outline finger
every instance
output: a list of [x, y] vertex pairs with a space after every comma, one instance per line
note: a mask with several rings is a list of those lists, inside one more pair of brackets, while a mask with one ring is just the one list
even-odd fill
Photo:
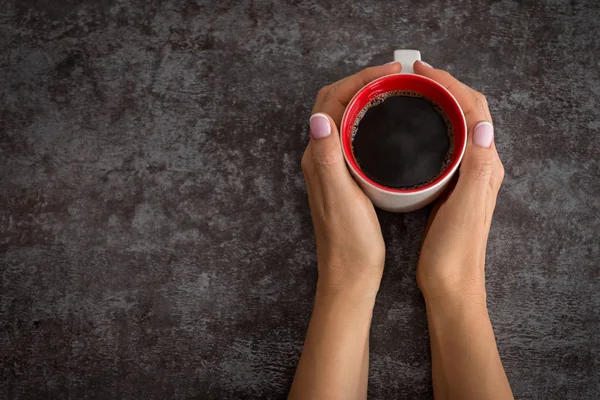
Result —
[[385, 65], [366, 68], [358, 73], [343, 79], [323, 88], [319, 93], [313, 109], [313, 114], [322, 112], [330, 116], [337, 126], [339, 125], [346, 107], [354, 95], [364, 86], [370, 82], [383, 76], [400, 72], [402, 68], [400, 63], [396, 62], [392, 62]]
[[313, 166], [317, 175], [321, 177], [326, 181], [338, 179], [340, 176], [344, 176], [348, 173], [343, 156], [338, 131], [336, 126], [328, 115], [323, 113], [316, 113], [311, 116], [310, 121], [311, 140], [310, 143]]
[[313, 165], [312, 156], [312, 148], [309, 141], [309, 143], [302, 158], [301, 166], [306, 186], [307, 192], [309, 198], [309, 202], [314, 201], [313, 199], [322, 197], [321, 196], [320, 188], [318, 184], [318, 178], [316, 177], [315, 170]]
[[449, 182], [447, 186], [442, 193], [438, 198], [435, 203], [431, 211], [431, 215], [432, 214], [434, 218], [440, 208], [447, 200], [455, 188], [458, 181], [458, 175], [454, 175]]
[[456, 193], [462, 198], [460, 202], [472, 210], [471, 212], [478, 217], [485, 217], [485, 226], [489, 226], [494, 207], [499, 186], [495, 188], [494, 181], [494, 177], [498, 168], [496, 151], [493, 145], [494, 135], [494, 129], [491, 123], [487, 121], [481, 121], [474, 126], [468, 140], [467, 147], [460, 169], [460, 174], [456, 189]]
[[416, 73], [431, 78], [446, 87], [453, 95], [459, 103], [464, 113], [468, 128], [468, 135], [466, 151], [460, 169], [460, 176], [457, 186], [457, 192], [461, 195], [468, 196], [472, 206], [480, 205], [485, 207], [485, 212], [490, 218], [494, 207], [499, 185], [497, 177], [498, 173], [498, 157], [494, 142], [494, 130], [487, 102], [484, 96], [460, 82], [446, 71], [436, 69], [423, 62], [416, 62], [413, 67]]
[[470, 128], [480, 121], [484, 120], [491, 123], [492, 119], [489, 110], [485, 96], [469, 87], [458, 80], [446, 71], [434, 68], [423, 62], [417, 61], [414, 65], [414, 70], [419, 74], [432, 79], [444, 86], [456, 99], [460, 105], [466, 119], [467, 124]]
[[332, 85], [332, 92], [340, 102], [346, 106], [357, 92], [364, 86], [374, 80], [386, 75], [401, 72], [402, 68], [401, 64], [398, 62], [392, 62], [385, 65], [370, 67], [363, 70], [353, 75], [347, 77], [337, 82]]
[[338, 130], [331, 117], [323, 113], [312, 114], [310, 121], [310, 128], [311, 132], [310, 151], [312, 158], [312, 166], [318, 179], [319, 190], [323, 198], [325, 208], [326, 206], [333, 204], [336, 193], [340, 193], [354, 183], [346, 166], [341, 147]]
[[[459, 81], [446, 71], [434, 68], [423, 62], [418, 61], [414, 63], [413, 68], [416, 73], [434, 80], [446, 88], [456, 99], [460, 105], [466, 117], [468, 113], [472, 112], [476, 105], [475, 102], [475, 91]], [[470, 124], [468, 120], [466, 124]]]
[[468, 134], [467, 147], [461, 169], [461, 175], [475, 175], [480, 178], [491, 177], [489, 165], [494, 165], [496, 153], [493, 145], [493, 127], [487, 103], [484, 96], [463, 84], [446, 71], [436, 69], [423, 62], [416, 61], [414, 65], [415, 72], [432, 79], [444, 86], [450, 91], [459, 103], [464, 113], [468, 128]]
[[425, 233], [422, 240], [424, 240], [438, 212], [442, 205], [446, 202], [450, 195], [453, 191], [456, 185], [458, 180], [458, 176], [454, 175], [443, 192], [440, 196], [435, 202], [431, 209], [425, 229]]
[[488, 205], [488, 215], [490, 215], [490, 224], [491, 222], [491, 216], [495, 208], [497, 199], [501, 185], [503, 181], [504, 177], [504, 168], [502, 163], [499, 157], [494, 142], [491, 147], [495, 155], [494, 160], [494, 164], [493, 168], [489, 188], [489, 198], [487, 203]]

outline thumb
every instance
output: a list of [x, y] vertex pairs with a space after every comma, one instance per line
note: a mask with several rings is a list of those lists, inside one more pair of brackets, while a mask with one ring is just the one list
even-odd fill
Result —
[[342, 152], [338, 130], [334, 122], [331, 117], [324, 113], [314, 113], [310, 119], [311, 143], [310, 142], [313, 163], [317, 173], [323, 181], [338, 181], [346, 178], [348, 173]]
[[455, 190], [462, 199], [461, 203], [465, 202], [472, 207], [472, 211], [485, 212], [488, 216], [487, 225], [495, 206], [495, 202], [503, 177], [503, 169], [494, 144], [494, 130], [492, 124], [486, 120], [477, 123], [470, 135], [461, 168], [457, 186]]
[[494, 132], [492, 124], [486, 121], [482, 121], [476, 124], [469, 138], [463, 161], [461, 165], [460, 173], [461, 177], [464, 177], [464, 181], [472, 185], [489, 185], [494, 171], [496, 156], [495, 146], [493, 146]]

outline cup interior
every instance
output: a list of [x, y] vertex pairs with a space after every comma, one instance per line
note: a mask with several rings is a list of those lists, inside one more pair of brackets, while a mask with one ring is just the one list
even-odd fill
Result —
[[[441, 182], [458, 167], [465, 150], [467, 134], [465, 117], [457, 101], [447, 89], [433, 80], [420, 75], [412, 74], [394, 74], [377, 79], [364, 86], [353, 98], [348, 105], [342, 119], [341, 130], [342, 149], [350, 167], [367, 183], [385, 192], [408, 193], [420, 192], [435, 186]], [[352, 148], [352, 130], [355, 122], [361, 110], [373, 100], [382, 94], [396, 90], [411, 91], [419, 94], [435, 103], [443, 109], [447, 115], [454, 130], [454, 151], [447, 167], [437, 179], [425, 185], [412, 189], [397, 189], [384, 186], [370, 179], [360, 168], [354, 156]]]

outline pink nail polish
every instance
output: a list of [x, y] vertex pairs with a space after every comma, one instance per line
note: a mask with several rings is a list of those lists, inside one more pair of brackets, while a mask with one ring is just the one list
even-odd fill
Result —
[[311, 134], [314, 139], [321, 139], [326, 137], [331, 134], [331, 129], [330, 122], [327, 116], [321, 113], [316, 113], [311, 116], [309, 122]]
[[488, 148], [491, 146], [494, 136], [494, 130], [492, 124], [486, 121], [482, 121], [477, 124], [474, 129], [473, 138], [473, 143], [478, 146]]

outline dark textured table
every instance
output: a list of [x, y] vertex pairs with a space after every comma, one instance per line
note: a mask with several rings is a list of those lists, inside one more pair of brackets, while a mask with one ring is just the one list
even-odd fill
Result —
[[[128, 398], [284, 398], [290, 384], [308, 323], [316, 277], [314, 240], [299, 159], [308, 140], [307, 122], [317, 88], [370, 65], [388, 62], [395, 48], [419, 48], [427, 62], [447, 70], [488, 96], [496, 128], [496, 143], [507, 170], [489, 240], [487, 263], [488, 303], [502, 358], [517, 399], [598, 399], [600, 395], [600, 38], [600, 4], [596, 1], [440, 1], [401, 3], [365, 0], [359, 2], [313, 1], [278, 2], [138, 1], [8, 1], [0, 7], [0, 398]], [[430, 360], [424, 305], [413, 276], [428, 210], [404, 215], [379, 213], [388, 249], [386, 269], [373, 318], [369, 394], [374, 399], [431, 398]]]

